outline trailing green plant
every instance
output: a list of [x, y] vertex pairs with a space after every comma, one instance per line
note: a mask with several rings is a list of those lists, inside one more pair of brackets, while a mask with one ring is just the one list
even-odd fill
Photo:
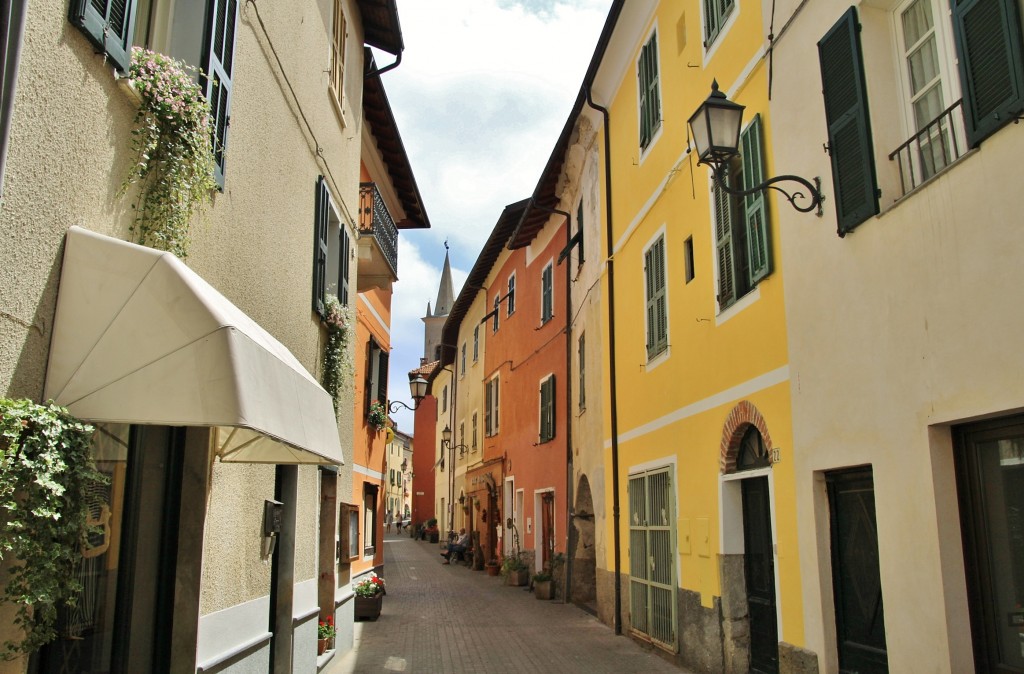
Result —
[[349, 389], [354, 379], [354, 367], [348, 343], [352, 318], [350, 307], [341, 304], [337, 297], [327, 294], [325, 302], [325, 315], [324, 320], [328, 334], [323, 359], [323, 387], [332, 397], [336, 414], [338, 413], [340, 393]]
[[28, 400], [0, 399], [0, 560], [10, 566], [1, 599], [17, 605], [13, 624], [24, 632], [22, 640], [5, 642], [2, 655], [8, 661], [24, 653], [30, 653], [57, 637], [56, 624], [59, 607], [75, 605], [82, 588], [76, 572], [88, 531], [88, 492], [95, 484], [107, 484], [107, 478], [95, 469], [90, 452], [93, 428], [72, 416], [67, 410], [52, 403], [41, 405]]
[[511, 572], [525, 570], [529, 568], [526, 562], [521, 559], [518, 554], [512, 554], [506, 556], [503, 558], [501, 571], [502, 575], [507, 575]]
[[387, 421], [387, 413], [383, 405], [380, 401], [373, 401], [370, 406], [367, 418], [369, 423], [375, 427], [378, 432], [382, 430], [386, 427]]
[[187, 257], [189, 241], [189, 226], [194, 216], [212, 201], [212, 195], [217, 186], [214, 174], [213, 150], [210, 129], [210, 106], [198, 83], [198, 69], [158, 53], [134, 46], [128, 75], [141, 100], [131, 137], [131, 149], [137, 156], [121, 189], [122, 196], [133, 183], [141, 186], [132, 230], [139, 243], [173, 253], [183, 259]]

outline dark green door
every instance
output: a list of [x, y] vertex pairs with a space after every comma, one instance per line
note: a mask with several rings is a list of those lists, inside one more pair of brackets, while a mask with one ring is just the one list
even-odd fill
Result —
[[827, 475], [830, 508], [833, 584], [835, 599], [836, 628], [840, 671], [862, 674], [888, 672], [883, 605], [880, 578], [878, 544], [872, 472], [870, 466], [851, 470], [834, 472]]
[[768, 674], [778, 673], [778, 641], [774, 563], [774, 549], [771, 525], [769, 488], [767, 476], [742, 480], [742, 492], [745, 552], [744, 557], [750, 627], [750, 671]]

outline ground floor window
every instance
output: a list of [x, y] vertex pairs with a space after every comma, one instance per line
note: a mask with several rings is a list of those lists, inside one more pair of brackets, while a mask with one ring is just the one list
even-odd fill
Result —
[[1024, 416], [1015, 416], [956, 429], [955, 458], [972, 632], [977, 672], [1024, 672]]
[[109, 484], [96, 487], [89, 496], [89, 523], [97, 528], [84, 543], [77, 573], [83, 589], [76, 606], [60, 608], [59, 637], [34, 655], [30, 671], [39, 674], [71, 672], [167, 672], [169, 667], [174, 578], [176, 562], [184, 429], [153, 426], [98, 425], [93, 440], [93, 455], [97, 468], [109, 478]]
[[375, 552], [377, 510], [377, 495], [378, 489], [376, 485], [364, 484], [363, 503], [364, 530], [363, 532], [364, 548], [363, 552], [365, 556], [373, 556]]

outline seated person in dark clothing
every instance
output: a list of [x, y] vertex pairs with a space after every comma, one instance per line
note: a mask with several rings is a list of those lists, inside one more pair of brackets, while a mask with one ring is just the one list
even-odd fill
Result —
[[466, 532], [465, 528], [462, 528], [458, 539], [454, 542], [448, 543], [446, 552], [439, 553], [445, 558], [444, 564], [449, 564], [453, 553], [460, 557], [468, 548], [470, 540], [470, 535]]

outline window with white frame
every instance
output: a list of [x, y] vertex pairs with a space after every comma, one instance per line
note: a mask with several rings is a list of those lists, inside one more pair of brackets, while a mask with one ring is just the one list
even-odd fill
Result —
[[333, 20], [330, 51], [330, 73], [329, 88], [335, 103], [342, 114], [342, 121], [344, 121], [346, 99], [345, 92], [345, 68], [348, 32], [346, 18], [344, 14], [342, 0], [333, 0]]
[[539, 442], [547, 442], [553, 439], [555, 435], [555, 379], [554, 375], [550, 375], [541, 381], [539, 392]]
[[474, 327], [473, 348], [473, 361], [475, 364], [478, 360], [479, 354], [479, 325]]
[[500, 295], [496, 295], [493, 303], [492, 332], [496, 333], [499, 328]]
[[349, 281], [351, 254], [351, 241], [346, 227], [339, 216], [337, 208], [331, 196], [324, 176], [319, 176], [315, 190], [315, 215], [314, 229], [315, 243], [313, 264], [312, 309], [322, 318], [326, 318], [326, 299], [328, 295], [335, 296], [343, 307], [349, 304]]
[[[772, 264], [768, 212], [764, 190], [741, 198], [730, 195], [715, 182], [714, 189], [716, 253], [718, 273], [718, 304], [720, 309], [724, 309], [749, 292], [772, 271]], [[764, 163], [760, 114], [756, 116], [740, 135], [740, 153], [730, 163], [726, 170], [726, 179], [732, 188], [740, 189], [745, 185], [757, 185], [764, 181]]]
[[467, 345], [464, 341], [461, 347], [460, 370], [460, 378], [464, 377], [467, 364]]
[[705, 49], [709, 48], [717, 38], [722, 31], [735, 6], [735, 0], [703, 0], [704, 42]]
[[664, 234], [661, 234], [644, 252], [645, 296], [646, 318], [646, 348], [648, 361], [666, 350], [668, 345], [667, 330], [667, 302]]
[[499, 376], [496, 375], [485, 384], [485, 435], [489, 437], [498, 433], [499, 429]]
[[474, 411], [472, 415], [471, 422], [471, 450], [475, 452], [478, 446], [477, 440], [478, 436], [478, 412]]
[[515, 299], [516, 277], [514, 273], [509, 276], [507, 284], [507, 293], [506, 304], [507, 316], [511, 316], [515, 311]]
[[657, 32], [654, 32], [646, 44], [642, 47], [637, 65], [638, 79], [639, 125], [639, 146], [643, 151], [649, 146], [661, 125], [660, 86], [659, 79], [657, 39]]
[[542, 270], [541, 281], [541, 323], [547, 323], [553, 316], [553, 263], [549, 261]]

